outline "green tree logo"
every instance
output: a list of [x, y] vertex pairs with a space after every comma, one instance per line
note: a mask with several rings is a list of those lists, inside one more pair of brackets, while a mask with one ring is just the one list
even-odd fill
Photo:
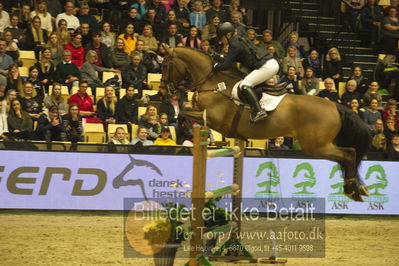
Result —
[[302, 191], [295, 192], [292, 194], [315, 194], [315, 193], [307, 191], [307, 188], [315, 186], [316, 182], [316, 179], [314, 171], [312, 165], [308, 163], [302, 163], [298, 165], [297, 166], [293, 174], [293, 178], [299, 177], [303, 177], [303, 181], [298, 183], [294, 185], [296, 188], [302, 188]]
[[[260, 164], [256, 173], [256, 177], [259, 177], [264, 171], [267, 173], [266, 176], [267, 176], [267, 180], [263, 182], [256, 184], [259, 185], [257, 186], [262, 188], [262, 187], [266, 188], [262, 191], [256, 193], [279, 193], [277, 192], [273, 192], [270, 187], [274, 187], [277, 186], [280, 182], [280, 178], [278, 173], [277, 168], [273, 162], [266, 162], [261, 164]], [[264, 170], [269, 170], [267, 171]]]
[[339, 178], [340, 178], [342, 182], [337, 183], [330, 186], [331, 188], [335, 189], [339, 190], [338, 191], [334, 193], [330, 193], [330, 195], [344, 195], [343, 189], [344, 183], [344, 179], [342, 175], [341, 166], [337, 164], [338, 165], [333, 166], [333, 167], [330, 173], [329, 178], [329, 179], [333, 179], [338, 171], [339, 174], [340, 172]]
[[384, 168], [380, 165], [374, 165], [370, 167], [369, 167], [365, 177], [366, 180], [371, 179], [369, 178], [374, 177], [376, 179], [374, 184], [368, 185], [368, 189], [370, 190], [374, 189], [374, 192], [370, 195], [385, 196], [385, 194], [381, 194], [378, 190], [380, 189], [384, 189], [387, 187], [388, 183], [387, 177]]

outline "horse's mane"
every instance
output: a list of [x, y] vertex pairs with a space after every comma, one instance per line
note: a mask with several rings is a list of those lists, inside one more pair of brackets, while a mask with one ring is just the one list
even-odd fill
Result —
[[[223, 74], [229, 77], [238, 79], [243, 77], [245, 74], [237, 69], [238, 68], [234, 68], [227, 71], [222, 71]], [[211, 64], [213, 65], [215, 62], [215, 60], [210, 55], [205, 52], [201, 50], [196, 48], [186, 47], [177, 47], [174, 49], [185, 49], [193, 51], [206, 56], [208, 58], [209, 58]]]

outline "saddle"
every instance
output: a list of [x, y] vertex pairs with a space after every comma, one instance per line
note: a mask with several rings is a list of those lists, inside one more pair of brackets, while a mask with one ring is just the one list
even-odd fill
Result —
[[279, 84], [276, 86], [271, 86], [264, 84], [260, 84], [254, 87], [255, 92], [258, 93], [257, 91], [259, 90], [264, 93], [274, 96], [280, 96], [285, 94], [289, 92], [288, 91], [286, 88], [287, 84], [285, 82], [280, 84]]

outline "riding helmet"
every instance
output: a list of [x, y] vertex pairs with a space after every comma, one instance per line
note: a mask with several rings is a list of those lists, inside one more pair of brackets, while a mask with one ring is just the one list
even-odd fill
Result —
[[225, 22], [221, 24], [220, 24], [217, 29], [217, 35], [219, 39], [225, 35], [230, 32], [235, 32], [235, 29], [233, 25], [229, 22]]

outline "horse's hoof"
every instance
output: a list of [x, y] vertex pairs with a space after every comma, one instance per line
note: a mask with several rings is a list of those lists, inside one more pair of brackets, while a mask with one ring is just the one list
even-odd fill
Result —
[[360, 194], [364, 196], [370, 196], [370, 194], [367, 187], [364, 185], [359, 185]]
[[345, 193], [346, 196], [354, 201], [361, 202], [363, 202], [363, 200], [360, 194], [355, 192], [351, 192], [353, 193]]

